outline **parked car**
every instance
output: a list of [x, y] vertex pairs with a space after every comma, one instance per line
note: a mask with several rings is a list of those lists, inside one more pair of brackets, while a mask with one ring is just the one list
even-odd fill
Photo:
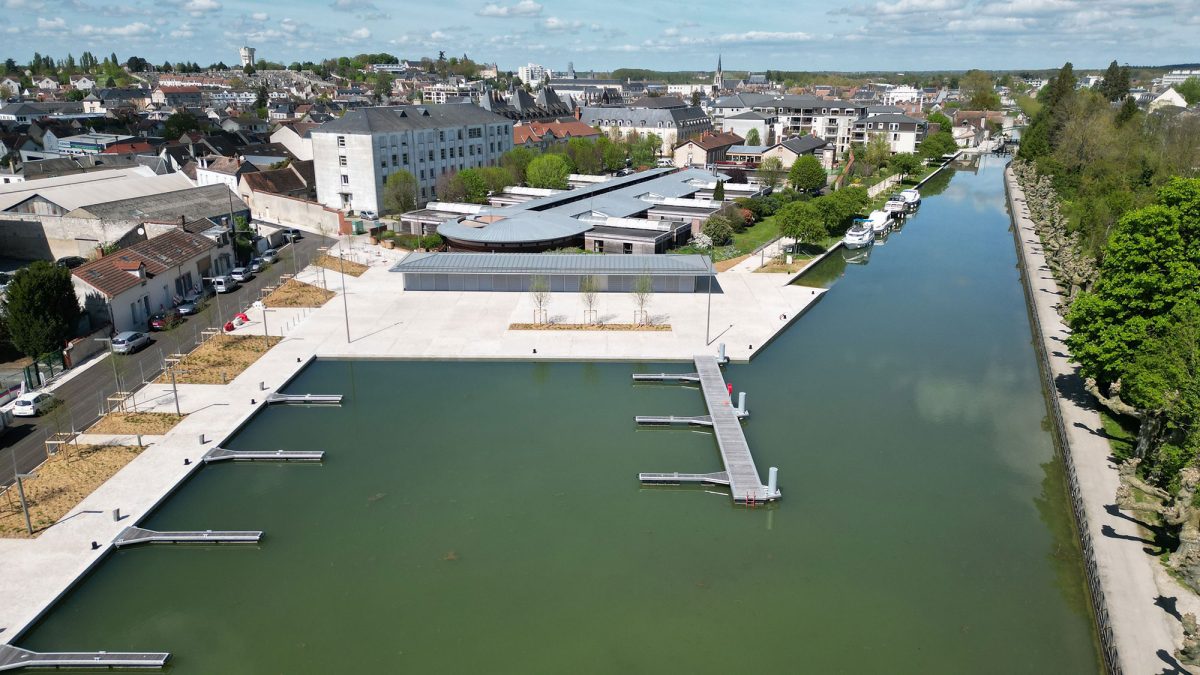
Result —
[[184, 299], [187, 302], [202, 302], [214, 296], [216, 291], [211, 284], [206, 282], [198, 289], [194, 289], [188, 292]]
[[160, 331], [167, 330], [183, 322], [182, 312], [176, 308], [172, 308], [154, 315], [149, 321], [149, 326], [151, 330]]
[[175, 308], [181, 316], [187, 316], [196, 314], [202, 310], [205, 304], [205, 300], [199, 296], [194, 299], [186, 300]]
[[231, 292], [236, 289], [239, 285], [238, 281], [230, 276], [221, 276], [219, 277], [213, 277], [211, 281], [213, 289], [218, 293], [226, 293]]
[[616, 172], [615, 177], [622, 177], [634, 174], [636, 171], [631, 168], [626, 168], [620, 170]]
[[291, 241], [302, 239], [303, 237], [302, 231], [296, 228], [284, 228], [280, 230], [286, 240]]
[[261, 272], [265, 265], [263, 258], [259, 257], [252, 257], [248, 265], [251, 272], [256, 273]]
[[31, 392], [19, 396], [14, 403], [12, 411], [13, 415], [18, 416], [30, 417], [39, 415], [53, 407], [56, 401], [52, 394], [41, 392]]
[[149, 337], [143, 333], [132, 331], [123, 331], [112, 338], [112, 349], [114, 353], [125, 354], [129, 354], [149, 345], [151, 341]]
[[244, 282], [248, 281], [254, 277], [254, 274], [249, 267], [238, 267], [231, 270], [229, 277], [238, 282]]
[[378, 220], [378, 215], [375, 211], [371, 210], [360, 210], [359, 213], [360, 218], [368, 220]]
[[80, 256], [68, 256], [57, 259], [56, 265], [70, 269], [73, 269], [82, 265], [87, 262], [87, 259]]
[[273, 264], [277, 260], [279, 255], [277, 250], [272, 248], [264, 251], [261, 256], [263, 261], [268, 264]]

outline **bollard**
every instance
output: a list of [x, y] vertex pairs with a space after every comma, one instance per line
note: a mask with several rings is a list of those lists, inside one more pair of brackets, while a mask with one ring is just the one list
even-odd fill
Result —
[[726, 352], [725, 343], [720, 343], [718, 351], [718, 361], [723, 362], [726, 360]]
[[266, 387], [265, 388], [265, 383], [264, 381], [260, 381], [260, 391], [265, 391]]
[[768, 495], [772, 497], [776, 496], [778, 492], [777, 487], [778, 470], [777, 467], [770, 467], [768, 476]]
[[191, 460], [188, 458], [184, 458], [184, 465], [187, 466], [191, 464]]
[[199, 436], [199, 442], [202, 446], [206, 442], [204, 433], [200, 433]]
[[745, 416], [749, 413], [746, 408], [746, 392], [739, 392], [738, 397], [738, 401], [737, 412], [739, 416]]
[[91, 541], [91, 548], [92, 550], [96, 550], [100, 548], [99, 544], [95, 541]]
[[790, 267], [793, 263], [793, 256], [789, 254], [786, 258], [786, 265]]
[[119, 522], [121, 519], [120, 513], [120, 509], [118, 507], [117, 509], [113, 509], [112, 513], [112, 517], [114, 522]]

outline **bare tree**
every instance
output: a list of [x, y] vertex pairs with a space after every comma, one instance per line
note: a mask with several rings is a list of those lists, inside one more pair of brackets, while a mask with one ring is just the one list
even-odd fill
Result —
[[648, 273], [645, 272], [636, 278], [632, 292], [638, 309], [636, 320], [638, 324], [645, 324], [649, 322], [648, 319], [646, 309], [653, 294], [653, 285], [652, 280]]
[[598, 281], [593, 275], [585, 275], [580, 280], [580, 291], [585, 307], [585, 323], [597, 323], [596, 312], [597, 295], [599, 287]]
[[549, 322], [546, 316], [546, 308], [548, 305], [550, 297], [550, 288], [548, 279], [544, 276], [539, 275], [532, 277], [530, 285], [530, 290], [531, 296], [535, 305], [535, 311], [534, 324], [540, 323], [544, 324]]

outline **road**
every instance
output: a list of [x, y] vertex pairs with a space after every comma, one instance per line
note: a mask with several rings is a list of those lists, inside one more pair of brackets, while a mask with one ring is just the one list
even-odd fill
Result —
[[238, 311], [261, 297], [260, 288], [276, 283], [280, 275], [304, 268], [323, 244], [321, 236], [305, 233], [303, 239], [279, 249], [280, 258], [234, 292], [216, 295], [201, 314], [188, 317], [184, 323], [168, 331], [150, 333], [154, 343], [134, 354], [99, 356], [106, 362], [93, 364], [52, 391], [61, 403], [43, 416], [32, 418], [14, 417], [14, 426], [0, 437], [0, 486], [12, 484], [15, 472], [29, 472], [46, 459], [45, 441], [51, 434], [86, 428], [96, 420], [106, 397], [119, 390], [134, 390], [161, 373], [163, 357], [177, 351], [185, 353], [195, 347], [201, 330], [221, 325]]

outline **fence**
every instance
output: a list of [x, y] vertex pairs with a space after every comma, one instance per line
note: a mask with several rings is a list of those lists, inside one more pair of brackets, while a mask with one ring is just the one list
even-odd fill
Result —
[[1068, 488], [1084, 560], [1089, 595], [1097, 623], [1106, 671], [1112, 675], [1122, 675], [1122, 669], [1106, 602], [1104, 589], [1101, 584], [1091, 533], [1071, 448], [1064, 424], [1048, 352], [1045, 347], [1045, 333], [1036, 309], [1032, 277], [1026, 259], [1021, 240], [1020, 215], [1009, 181], [1012, 167], [1006, 169], [1005, 185], [1018, 257], [1028, 309], [1035, 332], [1034, 344], [1038, 354], [1039, 370], [1043, 377], [1044, 394], [1049, 401], [1053, 420], [1053, 437], [1063, 459], [1068, 480]]

